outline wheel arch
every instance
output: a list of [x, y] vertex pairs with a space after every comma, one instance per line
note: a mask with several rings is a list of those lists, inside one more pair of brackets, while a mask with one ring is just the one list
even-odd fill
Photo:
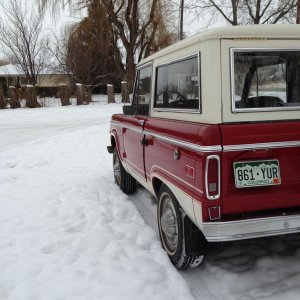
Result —
[[111, 132], [110, 139], [110, 143], [112, 148], [114, 149], [116, 148], [118, 153], [121, 160], [122, 161], [121, 151], [122, 151], [121, 149], [120, 140], [118, 136], [118, 134], [116, 130], [112, 130]]
[[173, 183], [171, 181], [168, 177], [163, 174], [157, 173], [155, 172], [152, 177], [152, 186], [156, 196], [158, 198], [161, 186], [164, 184], [174, 195], [179, 203], [184, 212], [186, 213], [193, 222], [195, 222], [195, 217], [193, 205], [193, 200], [192, 196], [188, 195], [187, 194], [182, 192], [180, 188], [179, 188]]
[[113, 146], [115, 148], [117, 146], [116, 137], [116, 132], [114, 131], [112, 131], [110, 138], [111, 146]]
[[168, 185], [167, 184], [163, 182], [160, 178], [156, 177], [153, 177], [152, 180], [152, 184], [153, 190], [157, 198], [158, 198], [160, 189], [163, 184], [164, 184]]

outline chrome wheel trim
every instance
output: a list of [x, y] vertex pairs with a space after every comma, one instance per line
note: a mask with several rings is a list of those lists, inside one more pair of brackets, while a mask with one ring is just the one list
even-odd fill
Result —
[[172, 255], [176, 252], [178, 244], [178, 229], [177, 216], [174, 204], [172, 200], [168, 194], [164, 193], [162, 196], [162, 201], [160, 209], [160, 226], [163, 243], [167, 252], [171, 255]]

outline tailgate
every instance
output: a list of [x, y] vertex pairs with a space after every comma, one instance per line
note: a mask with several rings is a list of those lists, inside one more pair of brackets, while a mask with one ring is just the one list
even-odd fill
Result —
[[222, 215], [226, 215], [255, 212], [267, 212], [279, 209], [283, 212], [291, 210], [291, 208], [300, 207], [300, 121], [282, 122], [220, 125], [223, 146], [222, 161], [222, 196], [223, 204]]

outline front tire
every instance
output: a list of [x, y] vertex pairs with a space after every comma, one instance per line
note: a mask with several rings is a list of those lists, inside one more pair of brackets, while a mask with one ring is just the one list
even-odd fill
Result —
[[125, 194], [130, 194], [135, 192], [137, 188], [137, 184], [135, 179], [128, 173], [127, 173], [122, 164], [119, 157], [118, 152], [116, 147], [115, 146], [113, 153], [113, 169], [115, 181], [116, 183]]
[[186, 252], [186, 247], [185, 247], [187, 240], [189, 237], [184, 235], [184, 227], [187, 222], [191, 222], [188, 218], [184, 213], [178, 202], [173, 194], [170, 190], [166, 185], [162, 185], [159, 193], [158, 206], [158, 225], [161, 242], [164, 249], [167, 253], [172, 263], [176, 268], [181, 269], [187, 269], [196, 267], [200, 265], [203, 259], [203, 256], [189, 255]]

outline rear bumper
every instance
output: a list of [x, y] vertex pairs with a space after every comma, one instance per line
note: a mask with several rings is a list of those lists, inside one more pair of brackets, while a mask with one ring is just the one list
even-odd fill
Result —
[[208, 241], [212, 242], [240, 240], [254, 238], [270, 236], [289, 234], [300, 232], [300, 215], [294, 215], [292, 216], [286, 216], [252, 219], [237, 221], [224, 222], [220, 222], [202, 223], [202, 229], [203, 233]]

